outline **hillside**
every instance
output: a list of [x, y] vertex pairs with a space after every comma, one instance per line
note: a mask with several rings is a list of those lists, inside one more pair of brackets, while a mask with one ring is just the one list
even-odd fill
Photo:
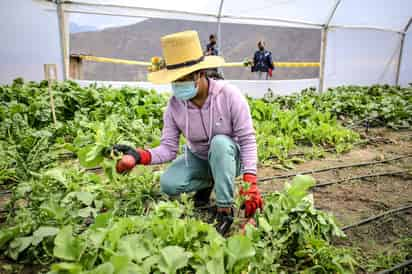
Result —
[[[91, 55], [138, 60], [149, 60], [151, 56], [161, 55], [160, 37], [166, 34], [191, 29], [198, 31], [204, 47], [206, 45], [209, 34], [216, 32], [216, 23], [208, 23], [178, 20], [150, 19], [137, 24], [91, 32], [73, 33], [70, 37], [71, 53], [93, 54]], [[268, 49], [272, 51], [275, 61], [319, 61], [320, 55], [320, 38], [321, 34], [319, 30], [277, 27], [230, 24], [222, 24], [223, 47], [220, 47], [227, 61], [240, 61], [247, 57], [251, 57], [256, 49], [257, 40], [264, 39]], [[146, 68], [133, 66], [95, 63], [86, 63], [84, 67], [84, 79], [97, 80], [112, 80], [133, 81], [146, 79]], [[287, 68], [275, 70], [274, 79], [293, 79], [318, 77], [318, 68]], [[255, 75], [245, 68], [228, 68], [224, 70], [225, 79], [255, 79]]]

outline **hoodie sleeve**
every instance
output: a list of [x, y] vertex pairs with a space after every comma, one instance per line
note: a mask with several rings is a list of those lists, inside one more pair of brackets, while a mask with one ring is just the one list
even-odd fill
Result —
[[176, 158], [179, 146], [179, 140], [180, 132], [175, 121], [172, 116], [172, 109], [170, 101], [163, 116], [163, 121], [164, 123], [162, 133], [161, 142], [159, 146], [148, 151], [151, 153], [151, 164], [159, 164], [163, 163], [168, 162]]
[[253, 127], [253, 123], [250, 112], [249, 106], [246, 99], [237, 89], [233, 87], [235, 91], [231, 92], [230, 100], [230, 107], [232, 123], [234, 135], [237, 139], [240, 146], [240, 158], [243, 168], [242, 174], [246, 174], [247, 173], [256, 174], [257, 170], [257, 149], [255, 131]]

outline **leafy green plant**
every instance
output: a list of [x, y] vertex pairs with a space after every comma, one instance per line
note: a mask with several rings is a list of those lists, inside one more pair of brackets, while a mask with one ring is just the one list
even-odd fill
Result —
[[276, 192], [265, 196], [265, 209], [257, 219], [258, 228], [248, 225], [246, 229], [246, 234], [255, 243], [256, 255], [250, 266], [250, 273], [259, 273], [280, 272], [295, 273], [302, 271], [308, 273], [320, 271], [326, 273], [354, 273], [356, 264], [349, 251], [343, 248], [334, 247], [330, 242], [333, 237], [344, 237], [343, 233], [338, 227], [332, 217], [324, 212], [315, 209], [313, 203], [313, 197], [308, 194], [308, 189], [315, 184], [314, 178], [306, 175], [299, 175], [294, 178], [291, 184], [286, 184], [283, 192]]
[[[281, 192], [272, 193], [265, 197], [265, 209], [257, 217], [258, 227], [246, 226], [246, 236], [236, 234], [226, 239], [217, 234], [214, 227], [196, 219], [190, 201], [184, 196], [181, 202], [166, 202], [159, 189], [159, 173], [156, 168], [137, 168], [128, 175], [118, 175], [115, 171], [115, 159], [105, 158], [108, 149], [115, 143], [127, 143], [133, 146], [155, 146], [159, 144], [163, 112], [168, 98], [155, 92], [134, 88], [115, 89], [93, 85], [84, 88], [70, 81], [53, 84], [58, 124], [52, 123], [46, 82], [26, 82], [17, 78], [12, 85], [0, 87], [0, 184], [13, 190], [7, 208], [8, 212], [0, 230], [0, 249], [12, 260], [40, 263], [51, 266], [51, 273], [117, 273], [130, 271], [140, 273], [234, 273], [304, 272], [347, 273], [354, 272], [355, 263], [348, 250], [331, 245], [332, 238], [344, 236], [331, 216], [314, 208], [312, 196], [306, 191], [314, 184], [310, 177], [298, 177]], [[360, 138], [356, 133], [341, 126], [339, 118], [345, 123], [367, 119], [371, 125], [384, 125], [396, 128], [407, 127], [410, 122], [410, 89], [385, 86], [368, 87], [341, 87], [321, 95], [308, 90], [299, 95], [284, 97], [272, 97], [261, 100], [249, 100], [257, 132], [258, 152], [261, 160], [277, 157], [283, 167], [293, 168], [293, 164], [303, 159], [290, 157], [288, 153], [301, 146], [308, 147], [310, 157], [321, 157], [325, 148], [332, 148], [339, 153], [347, 150]], [[76, 159], [58, 162], [58, 153], [73, 151], [83, 167], [102, 166], [103, 174], [90, 173], [79, 167]]]
[[257, 139], [259, 159], [263, 160], [275, 157], [286, 167], [293, 167], [293, 159], [290, 159], [289, 152], [299, 146], [305, 146], [329, 148], [332, 147], [339, 153], [349, 150], [355, 142], [359, 141], [359, 135], [351, 130], [345, 128], [338, 123], [336, 117], [332, 116], [330, 112], [317, 110], [310, 100], [304, 100], [295, 103], [291, 108], [288, 102], [283, 106], [276, 102], [266, 102], [263, 100], [254, 100], [250, 99], [249, 103], [251, 106], [253, 118], [257, 133]]

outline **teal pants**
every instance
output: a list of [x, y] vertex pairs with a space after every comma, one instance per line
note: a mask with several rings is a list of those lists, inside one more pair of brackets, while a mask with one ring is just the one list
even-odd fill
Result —
[[211, 141], [210, 147], [207, 160], [200, 159], [187, 148], [187, 162], [184, 155], [179, 156], [162, 175], [160, 179], [160, 183], [161, 191], [171, 196], [176, 196], [182, 193], [197, 191], [209, 187], [214, 183], [214, 188], [216, 199], [216, 203], [218, 207], [228, 207], [232, 206], [233, 202], [235, 182], [235, 178], [240, 175], [239, 146], [228, 137], [224, 135], [216, 135]]

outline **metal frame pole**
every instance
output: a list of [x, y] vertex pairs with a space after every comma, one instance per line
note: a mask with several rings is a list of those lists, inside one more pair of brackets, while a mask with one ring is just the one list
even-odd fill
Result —
[[404, 29], [404, 31], [401, 35], [399, 55], [398, 58], [396, 74], [396, 85], [399, 85], [400, 75], [400, 70], [402, 62], [402, 58], [404, 45], [404, 42], [406, 34], [412, 22], [412, 17], [411, 17], [408, 22]]
[[223, 56], [223, 49], [221, 35], [221, 17], [223, 6], [224, 0], [221, 0], [218, 13], [217, 20], [217, 40], [219, 48], [219, 55]]
[[56, 0], [57, 7], [57, 11], [59, 24], [60, 42], [62, 58], [63, 72], [63, 80], [65, 80], [69, 79], [69, 46], [67, 36], [68, 34], [66, 20], [63, 4], [64, 1], [60, 0]]
[[319, 83], [318, 90], [320, 93], [323, 92], [324, 88], [324, 84], [325, 64], [327, 45], [327, 39], [330, 22], [331, 22], [337, 9], [341, 2], [341, 0], [337, 0], [330, 13], [327, 19], [326, 23], [322, 29], [321, 40], [321, 48], [320, 59], [321, 57], [320, 64], [319, 79]]
[[351, 29], [370, 30], [388, 32], [392, 32], [401, 34], [404, 33], [400, 30], [387, 28], [374, 26], [353, 25], [352, 25], [329, 25], [330, 28], [336, 28]]
[[327, 36], [328, 28], [326, 27], [322, 29], [321, 38], [321, 49], [320, 58], [321, 58], [320, 62], [319, 79], [319, 83], [318, 92], [323, 92], [324, 87], [324, 83], [325, 63], [326, 56], [327, 40]]

